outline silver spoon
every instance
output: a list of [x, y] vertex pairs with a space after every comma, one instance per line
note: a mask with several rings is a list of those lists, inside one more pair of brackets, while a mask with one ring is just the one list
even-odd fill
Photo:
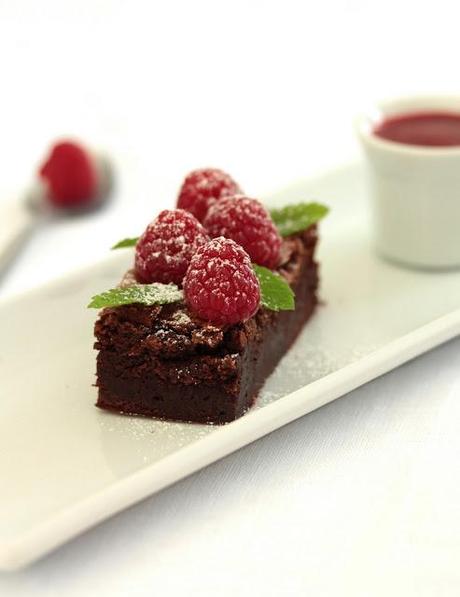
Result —
[[89, 214], [105, 205], [111, 194], [114, 182], [113, 168], [107, 157], [98, 153], [90, 153], [93, 165], [96, 172], [96, 187], [93, 197], [83, 198], [77, 205], [70, 207], [55, 206], [49, 197], [49, 189], [44, 181], [39, 180], [19, 199], [0, 204], [0, 274], [4, 273], [6, 269], [12, 262], [28, 238], [37, 227], [45, 223], [50, 222], [53, 215], [68, 216], [76, 216]]

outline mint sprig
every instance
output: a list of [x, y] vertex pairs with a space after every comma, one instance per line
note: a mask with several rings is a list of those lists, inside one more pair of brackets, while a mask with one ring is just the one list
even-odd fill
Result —
[[270, 214], [282, 237], [285, 237], [304, 230], [316, 223], [327, 215], [329, 208], [319, 203], [300, 203], [296, 204], [291, 204], [279, 209], [271, 209]]
[[96, 308], [113, 307], [131, 304], [156, 305], [168, 304], [181, 301], [183, 298], [183, 291], [179, 289], [176, 285], [170, 284], [152, 283], [154, 284], [136, 284], [121, 288], [114, 288], [100, 294], [93, 296], [87, 308]]
[[[92, 297], [88, 307], [99, 309], [107, 307], [114, 307], [132, 304], [142, 304], [147, 306], [168, 304], [182, 301], [184, 297], [182, 290], [172, 284], [152, 283], [154, 284], [135, 284], [123, 288], [119, 287], [108, 290]], [[285, 280], [279, 275], [264, 267], [253, 264], [254, 271], [259, 281], [261, 296], [260, 305], [268, 309], [276, 311], [285, 310], [291, 310], [295, 309], [294, 293]]]
[[264, 267], [253, 264], [253, 269], [259, 281], [261, 297], [261, 305], [266, 308], [273, 311], [288, 310], [295, 310], [295, 295], [288, 283], [278, 274]]
[[139, 237], [132, 237], [130, 238], [126, 238], [121, 240], [111, 247], [111, 250], [123, 248], [134, 247], [139, 239]]

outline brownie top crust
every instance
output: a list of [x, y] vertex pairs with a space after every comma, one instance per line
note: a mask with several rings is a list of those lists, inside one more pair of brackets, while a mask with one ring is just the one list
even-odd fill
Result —
[[[115, 346], [133, 358], [147, 354], [160, 357], [165, 366], [164, 373], [167, 379], [167, 361], [171, 359], [171, 365], [179, 359], [190, 359], [190, 357], [203, 357], [196, 361], [196, 366], [200, 368], [195, 375], [206, 377], [206, 367], [219, 367], [222, 379], [232, 377], [235, 373], [236, 362], [234, 356], [242, 351], [248, 343], [261, 335], [261, 331], [277, 315], [272, 311], [262, 308], [248, 321], [233, 325], [215, 325], [194, 317], [182, 302], [160, 306], [147, 306], [136, 304], [104, 309], [95, 325], [96, 342], [94, 348], [110, 350]], [[302, 263], [307, 259], [312, 259], [317, 237], [316, 225], [307, 230], [283, 239], [280, 265], [277, 270], [291, 286], [295, 286], [301, 272]], [[124, 286], [136, 283], [133, 271], [129, 270], [120, 284]], [[170, 374], [177, 376], [177, 366]]]

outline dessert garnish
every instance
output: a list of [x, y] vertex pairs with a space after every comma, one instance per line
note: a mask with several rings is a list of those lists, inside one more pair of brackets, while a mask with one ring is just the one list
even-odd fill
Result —
[[272, 269], [278, 266], [282, 240], [278, 230], [265, 207], [257, 200], [241, 196], [223, 198], [209, 209], [204, 221], [204, 225], [211, 237], [223, 236], [232, 239], [244, 248], [254, 263]]
[[199, 221], [203, 221], [209, 208], [223, 197], [238, 194], [241, 190], [236, 182], [226, 173], [221, 170], [217, 169], [206, 168], [193, 171], [186, 177], [180, 190], [177, 202], [177, 207], [190, 211]]
[[182, 209], [162, 211], [152, 223], [148, 225], [145, 231], [136, 243], [135, 260], [135, 269], [136, 277], [139, 282], [149, 283], [156, 282], [181, 284], [191, 260], [198, 247], [210, 239], [208, 233], [192, 214]]
[[198, 248], [191, 261], [183, 282], [185, 301], [190, 310], [204, 320], [219, 324], [232, 324], [247, 320], [255, 314], [259, 307], [260, 301], [260, 287], [258, 279], [251, 265], [251, 261], [247, 252], [233, 240], [222, 236], [214, 239]]
[[134, 247], [138, 241], [140, 237], [128, 237], [126, 238], [121, 240], [111, 247], [112, 250], [117, 249]]
[[281, 276], [262, 266], [252, 265], [259, 282], [261, 298], [260, 304], [267, 309], [273, 311], [287, 311], [295, 309], [295, 295], [291, 288]]
[[282, 208], [270, 210], [270, 215], [279, 232], [282, 237], [287, 237], [298, 232], [305, 230], [325, 217], [329, 213], [329, 208], [322, 204], [314, 202], [307, 203], [303, 202], [293, 204], [288, 204]]
[[[131, 304], [156, 305], [163, 305], [184, 301], [184, 291], [174, 284], [151, 283], [153, 284], [133, 284], [128, 286], [114, 288], [93, 297], [87, 307], [98, 309], [108, 307], [114, 307]], [[260, 300], [257, 304], [274, 311], [291, 310], [295, 307], [294, 295], [291, 288], [281, 276], [261, 266], [252, 265], [253, 274], [249, 274], [245, 267], [244, 272], [254, 284], [254, 274], [259, 286], [257, 293]], [[195, 297], [192, 289], [189, 297]], [[254, 296], [257, 291], [253, 290]]]
[[196, 316], [216, 324], [232, 324], [250, 319], [261, 305], [270, 310], [293, 310], [295, 306], [294, 295], [288, 283], [273, 270], [279, 265], [282, 237], [307, 229], [327, 214], [329, 208], [317, 203], [292, 205], [270, 212], [257, 200], [238, 195], [219, 199], [209, 210], [203, 225], [190, 213], [182, 209], [162, 211], [139, 238], [123, 239], [114, 248], [135, 246], [135, 277], [138, 284], [109, 290], [93, 297], [88, 308], [113, 307], [130, 304], [159, 305], [183, 301]]
[[183, 300], [183, 291], [173, 284], [151, 283], [153, 284], [134, 284], [129, 286], [114, 288], [93, 297], [88, 307], [100, 309], [100, 308], [118, 306], [132, 304], [155, 305], [163, 305], [178, 302]]

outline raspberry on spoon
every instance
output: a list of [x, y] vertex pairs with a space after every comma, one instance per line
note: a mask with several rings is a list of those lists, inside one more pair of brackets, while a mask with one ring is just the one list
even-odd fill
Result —
[[243, 248], [230, 239], [219, 237], [199, 247], [192, 259], [184, 279], [184, 291], [185, 301], [191, 310], [203, 319], [219, 325], [233, 324], [247, 320], [255, 314], [259, 306], [260, 300], [260, 287], [259, 282], [252, 268], [250, 258]]
[[282, 240], [280, 235], [267, 210], [259, 201], [242, 196], [225, 197], [211, 207], [203, 223], [206, 229], [212, 237], [223, 236], [232, 239], [244, 248], [254, 263], [272, 269], [276, 268], [279, 263]]
[[61, 208], [79, 208], [93, 202], [99, 193], [99, 174], [96, 159], [89, 151], [73, 141], [62, 141], [55, 144], [52, 148], [49, 156], [39, 171], [39, 175], [47, 186], [47, 199], [55, 206]]
[[163, 210], [158, 216], [147, 228], [136, 244], [135, 259], [135, 271], [137, 280], [144, 283], [160, 282], [165, 283], [174, 283], [180, 286], [191, 259], [198, 247], [209, 240], [209, 235], [193, 215], [182, 209]]
[[207, 168], [193, 171], [186, 177], [180, 190], [177, 202], [177, 207], [191, 212], [198, 220], [202, 222], [209, 208], [223, 197], [236, 194], [242, 192], [238, 184], [226, 173], [218, 169]]

